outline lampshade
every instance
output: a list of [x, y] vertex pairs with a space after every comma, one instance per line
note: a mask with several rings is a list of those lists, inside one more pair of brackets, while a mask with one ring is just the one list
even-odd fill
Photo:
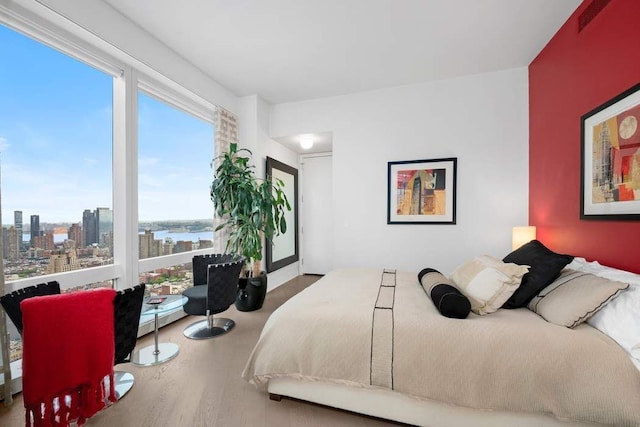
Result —
[[512, 251], [531, 241], [536, 239], [536, 226], [519, 226], [517, 227], [513, 227], [512, 236]]

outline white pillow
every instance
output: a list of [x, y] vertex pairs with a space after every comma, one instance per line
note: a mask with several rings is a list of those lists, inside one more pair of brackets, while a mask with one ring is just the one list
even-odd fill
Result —
[[459, 266], [455, 269], [450, 278], [455, 283], [457, 288], [470, 300], [472, 312], [481, 315], [495, 312], [504, 304], [520, 285], [522, 278], [528, 271], [530, 267], [511, 263], [505, 263], [498, 259], [485, 255], [475, 257]]
[[589, 273], [612, 280], [630, 284], [628, 289], [587, 320], [587, 323], [604, 333], [614, 340], [634, 358], [640, 361], [640, 275], [625, 271], [601, 265], [597, 261], [588, 262], [583, 258], [575, 258], [566, 268]]

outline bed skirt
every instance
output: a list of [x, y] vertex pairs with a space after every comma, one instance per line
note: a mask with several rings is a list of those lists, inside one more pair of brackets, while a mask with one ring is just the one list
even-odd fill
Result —
[[486, 411], [456, 406], [434, 401], [413, 398], [391, 390], [380, 389], [376, 390], [320, 381], [311, 382], [287, 377], [280, 377], [269, 380], [268, 393], [293, 398], [371, 416], [418, 426], [433, 427], [457, 427], [467, 425], [477, 427], [490, 427], [509, 426], [528, 427], [593, 426], [595, 424], [584, 424], [562, 421], [550, 416], [536, 414], [499, 411]]

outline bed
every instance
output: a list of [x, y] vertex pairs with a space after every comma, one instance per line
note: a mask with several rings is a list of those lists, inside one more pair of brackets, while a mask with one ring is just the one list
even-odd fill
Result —
[[[504, 309], [482, 316], [471, 313], [466, 319], [454, 319], [442, 316], [414, 273], [380, 269], [343, 269], [333, 271], [288, 301], [270, 316], [243, 372], [243, 378], [277, 398], [285, 396], [415, 425], [433, 426], [486, 425], [640, 425], [640, 362], [629, 353], [634, 345], [623, 345], [585, 321], [571, 328], [551, 323], [528, 308]], [[629, 274], [636, 282], [608, 304], [640, 306], [635, 299], [640, 289], [640, 276]], [[580, 260], [568, 266], [585, 270], [596, 268], [595, 264]], [[626, 292], [633, 297], [631, 302], [622, 299]]]

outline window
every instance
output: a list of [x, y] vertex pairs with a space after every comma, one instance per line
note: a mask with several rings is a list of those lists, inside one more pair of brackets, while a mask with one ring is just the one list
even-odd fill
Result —
[[[10, 282], [113, 264], [112, 199], [112, 96], [113, 80], [111, 76], [6, 27], [0, 25], [0, 48], [3, 64], [0, 70], [0, 142], [2, 184], [3, 245], [5, 282]], [[10, 347], [10, 361], [21, 358], [22, 347], [20, 335], [9, 321]], [[97, 283], [85, 283], [78, 288], [112, 287], [114, 282], [107, 280]], [[38, 282], [49, 280], [41, 278]]]
[[[64, 292], [105, 286], [120, 289], [133, 286], [136, 280], [147, 283], [149, 294], [179, 294], [184, 287], [192, 285], [191, 260], [193, 255], [212, 251], [213, 228], [212, 224], [213, 208], [208, 195], [212, 172], [210, 165], [214, 150], [214, 106], [136, 61], [122, 63], [99, 48], [100, 43], [86, 42], [28, 12], [8, 13], [6, 6], [0, 5], [0, 157], [4, 258], [5, 292], [56, 279]], [[11, 361], [21, 356], [21, 343], [16, 328], [9, 322]], [[163, 324], [181, 317], [184, 313], [179, 309], [168, 314]], [[148, 319], [142, 318], [139, 333], [151, 332]], [[128, 108], [137, 95], [139, 110]], [[130, 134], [136, 122], [138, 126], [138, 138]], [[138, 245], [130, 244], [139, 229]]]
[[6, 281], [89, 268], [113, 263], [112, 192], [112, 99], [113, 77], [5, 27], [0, 25], [0, 49], [4, 66], [0, 67], [0, 146], [2, 156], [2, 217], [8, 225], [3, 230]]
[[212, 176], [210, 165], [213, 158], [214, 130], [211, 124], [144, 93], [138, 93], [138, 161], [139, 259], [168, 257], [162, 268], [149, 271], [142, 266], [140, 280], [148, 284], [148, 291], [157, 294], [180, 294], [187, 286], [192, 286], [191, 267], [189, 263], [178, 265], [171, 255], [188, 253], [201, 249], [213, 248], [213, 207], [208, 194]]

